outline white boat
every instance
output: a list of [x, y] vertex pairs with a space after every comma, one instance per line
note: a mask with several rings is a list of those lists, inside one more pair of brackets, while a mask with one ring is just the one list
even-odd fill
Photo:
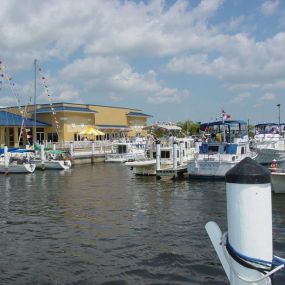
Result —
[[36, 165], [33, 161], [29, 151], [18, 149], [13, 149], [11, 152], [7, 152], [7, 161], [5, 164], [5, 153], [1, 154], [0, 159], [0, 173], [7, 173], [5, 174], [12, 173], [33, 173], [35, 170]]
[[45, 153], [44, 158], [45, 159], [40, 159], [38, 156], [34, 159], [36, 166], [37, 169], [48, 170], [48, 169], [55, 170], [66, 170], [71, 168], [72, 167], [72, 163], [71, 161], [66, 155], [63, 151], [57, 150], [50, 150]]
[[156, 159], [150, 159], [144, 158], [146, 159], [125, 162], [125, 165], [129, 167], [135, 175], [148, 176], [156, 175]]
[[140, 143], [140, 144], [133, 142], [116, 142], [114, 143], [113, 143], [111, 152], [106, 154], [106, 157], [105, 162], [123, 163], [127, 161], [131, 161], [140, 160], [144, 159], [146, 155], [145, 150], [145, 143]]
[[8, 167], [5, 167], [5, 165], [4, 161], [0, 161], [0, 173], [32, 173], [35, 171], [35, 167], [36, 167], [34, 163], [22, 163], [22, 164], [17, 162], [13, 162], [8, 164]]
[[277, 168], [275, 169], [271, 169], [271, 179], [272, 191], [275, 193], [284, 193], [285, 195], [285, 169]]
[[217, 121], [200, 125], [200, 130], [207, 132], [199, 146], [199, 151], [195, 154], [194, 158], [189, 161], [187, 169], [189, 178], [200, 178], [204, 179], [208, 178], [213, 179], [224, 179], [226, 172], [246, 157], [254, 158], [256, 155], [254, 152], [250, 151], [249, 142], [246, 130], [246, 122], [239, 120], [224, 120], [222, 121]]
[[280, 166], [285, 166], [285, 151], [284, 128], [284, 124], [279, 125], [274, 123], [263, 123], [255, 125], [255, 134], [254, 138], [251, 142], [251, 147], [257, 154], [255, 160], [259, 163], [263, 165], [268, 166], [275, 159]]
[[70, 160], [60, 160], [54, 159], [41, 161], [40, 159], [35, 159], [36, 168], [39, 169], [45, 170], [49, 169], [60, 170], [66, 170], [71, 168], [71, 164], [72, 165]]

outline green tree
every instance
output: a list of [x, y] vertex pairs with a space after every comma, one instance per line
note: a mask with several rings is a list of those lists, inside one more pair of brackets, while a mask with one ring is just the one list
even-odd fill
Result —
[[186, 135], [193, 135], [197, 134], [197, 130], [199, 126], [199, 123], [189, 120], [182, 122], [178, 122], [177, 125], [182, 128], [182, 132]]

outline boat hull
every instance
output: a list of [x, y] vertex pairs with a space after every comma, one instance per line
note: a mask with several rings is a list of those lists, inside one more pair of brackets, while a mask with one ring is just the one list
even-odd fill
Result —
[[273, 159], [275, 159], [279, 165], [279, 167], [284, 165], [285, 163], [285, 151], [278, 150], [274, 149], [257, 149], [256, 151], [257, 155], [255, 159], [257, 162], [263, 165], [270, 165]]
[[152, 176], [156, 175], [156, 160], [143, 160], [141, 161], [134, 161], [126, 162], [125, 165], [131, 168], [132, 171], [135, 175], [140, 176]]
[[3, 163], [2, 165], [1, 163], [0, 168], [0, 173], [32, 173], [35, 171], [36, 165], [33, 163], [28, 163], [18, 164], [10, 163], [8, 167], [6, 168]]
[[38, 160], [34, 163], [36, 163], [36, 167], [37, 169], [48, 170], [66, 170], [71, 168], [71, 161], [69, 160], [64, 161], [62, 160], [47, 160], [42, 163], [42, 162]]
[[271, 179], [272, 189], [274, 193], [285, 193], [285, 173], [279, 172], [272, 172], [271, 177]]
[[225, 176], [226, 172], [236, 165], [239, 161], [232, 162], [224, 161], [198, 161], [192, 160], [194, 161], [189, 161], [187, 168], [187, 170], [189, 178], [202, 179], [225, 179]]

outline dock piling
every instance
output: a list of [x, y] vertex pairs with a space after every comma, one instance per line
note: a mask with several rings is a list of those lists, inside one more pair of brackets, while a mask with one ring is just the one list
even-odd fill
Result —
[[273, 258], [272, 225], [271, 186], [270, 180], [271, 178], [269, 170], [259, 164], [250, 158], [246, 158], [226, 173], [227, 218], [228, 228], [228, 233], [222, 235], [216, 223], [212, 222], [207, 223], [206, 228], [215, 249], [230, 281], [230, 285], [243, 285], [248, 284], [271, 285], [271, 279], [266, 273], [271, 270], [262, 263], [252, 262], [252, 260], [266, 261], [271, 262]]
[[177, 169], [177, 143], [175, 140], [173, 143], [173, 170]]
[[161, 166], [160, 167], [161, 160], [160, 162], [161, 158], [161, 151], [160, 142], [158, 139], [156, 142], [156, 170], [160, 170]]
[[4, 161], [5, 173], [8, 174], [9, 163], [8, 148], [7, 146], [4, 146]]

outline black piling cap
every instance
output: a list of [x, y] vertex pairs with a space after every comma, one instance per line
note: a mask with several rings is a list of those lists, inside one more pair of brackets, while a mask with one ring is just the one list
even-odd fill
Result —
[[160, 144], [160, 140], [156, 140], [156, 144]]
[[252, 159], [248, 157], [246, 157], [240, 162], [235, 166], [229, 170], [226, 174], [225, 179], [226, 177], [226, 182], [230, 183], [243, 184], [263, 184], [270, 183], [271, 181], [271, 174], [269, 170]]

